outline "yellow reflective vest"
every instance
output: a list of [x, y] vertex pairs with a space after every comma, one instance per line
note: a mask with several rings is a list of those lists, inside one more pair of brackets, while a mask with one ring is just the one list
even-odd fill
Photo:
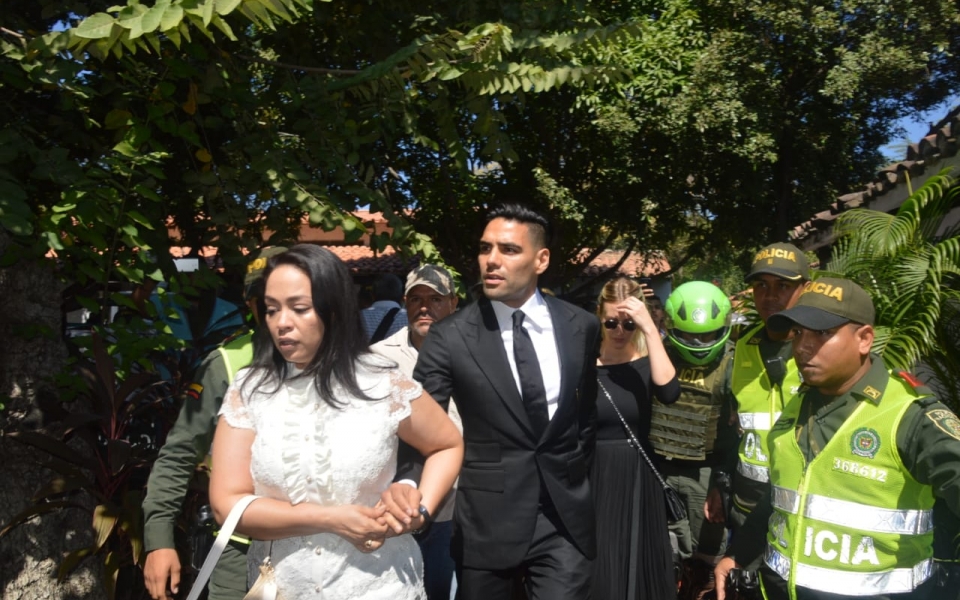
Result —
[[218, 349], [224, 361], [228, 381], [232, 383], [238, 371], [251, 363], [253, 359], [253, 349], [252, 332], [248, 332], [224, 343]]
[[779, 388], [772, 384], [764, 366], [759, 347], [760, 333], [764, 326], [762, 322], [739, 339], [736, 346], [730, 384], [732, 392], [737, 400], [739, 421], [742, 432], [738, 453], [739, 457], [737, 468], [739, 475], [755, 483], [764, 484], [769, 481], [769, 465], [767, 437], [772, 426], [778, 419], [785, 403], [801, 385], [800, 375], [793, 358], [788, 361], [784, 380]]
[[769, 435], [771, 457], [770, 474], [773, 514], [768, 525], [765, 563], [787, 581], [790, 597], [795, 599], [797, 586], [814, 590], [872, 596], [911, 592], [931, 576], [933, 569], [933, 488], [915, 481], [901, 462], [897, 446], [897, 430], [906, 411], [920, 395], [901, 380], [891, 377], [879, 404], [864, 399], [817, 456], [808, 465], [796, 439], [795, 419], [786, 414]]

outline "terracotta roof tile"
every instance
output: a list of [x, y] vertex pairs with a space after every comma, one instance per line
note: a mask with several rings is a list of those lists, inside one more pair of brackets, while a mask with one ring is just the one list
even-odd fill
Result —
[[[646, 257], [636, 253], [631, 253], [618, 270], [618, 274], [634, 277], [652, 277], [670, 270], [670, 265], [662, 254], [655, 252]], [[583, 268], [582, 275], [588, 277], [597, 276], [615, 265], [623, 255], [623, 251], [605, 250], [598, 255], [594, 260]], [[580, 254], [578, 258], [582, 260], [586, 258], [590, 251], [585, 249]]]
[[354, 275], [363, 276], [385, 273], [405, 274], [417, 264], [416, 259], [405, 260], [391, 247], [376, 255], [369, 246], [355, 246], [324, 246], [338, 256], [351, 270]]
[[809, 251], [828, 245], [833, 241], [831, 232], [833, 223], [839, 214], [847, 210], [862, 207], [886, 211], [894, 210], [906, 196], [906, 180], [910, 179], [914, 190], [923, 185], [919, 178], [936, 174], [946, 165], [939, 164], [947, 158], [957, 163], [958, 145], [957, 136], [960, 132], [960, 105], [949, 111], [940, 122], [932, 126], [930, 132], [916, 143], [909, 144], [905, 159], [886, 166], [880, 169], [875, 180], [867, 184], [862, 190], [839, 196], [830, 209], [816, 213], [811, 219], [794, 227], [788, 234], [790, 241]]

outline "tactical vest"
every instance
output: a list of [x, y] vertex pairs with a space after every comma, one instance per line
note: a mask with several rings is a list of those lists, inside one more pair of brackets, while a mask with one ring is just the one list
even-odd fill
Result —
[[879, 406], [864, 399], [816, 457], [807, 465], [796, 439], [794, 419], [785, 419], [770, 433], [772, 499], [774, 512], [769, 522], [764, 560], [767, 565], [787, 581], [790, 598], [796, 598], [796, 587], [873, 596], [911, 592], [931, 576], [933, 568], [933, 489], [914, 480], [901, 462], [897, 448], [897, 430], [905, 412], [919, 395], [902, 381], [891, 377]]
[[738, 473], [753, 482], [764, 483], [769, 482], [769, 466], [767, 437], [771, 428], [781, 414], [784, 404], [801, 385], [800, 375], [793, 357], [787, 363], [785, 376], [780, 389], [772, 385], [763, 363], [759, 347], [761, 324], [752, 329], [737, 342], [731, 379], [731, 390], [737, 400], [739, 422], [742, 432], [739, 449]]
[[720, 360], [708, 365], [698, 366], [677, 361], [677, 375], [681, 388], [680, 397], [674, 404], [666, 405], [654, 399], [652, 411], [651, 429], [649, 439], [658, 455], [672, 459], [698, 461], [705, 460], [708, 454], [713, 451], [721, 406], [723, 401], [722, 382], [731, 355], [728, 351]]

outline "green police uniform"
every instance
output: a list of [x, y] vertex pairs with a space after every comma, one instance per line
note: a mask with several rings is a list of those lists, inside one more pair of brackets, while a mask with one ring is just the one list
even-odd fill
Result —
[[690, 558], [695, 552], [706, 558], [717, 556], [724, 551], [725, 529], [723, 523], [710, 523], [705, 520], [703, 508], [713, 469], [726, 452], [720, 449], [736, 445], [737, 431], [730, 423], [729, 414], [723, 411], [725, 372], [732, 355], [729, 351], [708, 365], [694, 365], [687, 362], [669, 348], [668, 353], [676, 369], [682, 392], [678, 401], [670, 405], [664, 405], [655, 399], [652, 412], [651, 429], [649, 439], [659, 457], [663, 477], [685, 500], [688, 519], [670, 525], [670, 529], [677, 537], [681, 558]]
[[[772, 492], [756, 506], [733, 543], [730, 554], [743, 565], [763, 554], [765, 564], [759, 569], [768, 600], [870, 597], [877, 600], [934, 598], [929, 558], [932, 554], [929, 513], [934, 495], [956, 512], [960, 506], [960, 420], [908, 376], [890, 376], [879, 357], [872, 355], [872, 367], [847, 393], [833, 398], [808, 387], [788, 402], [772, 433]], [[794, 490], [805, 464], [814, 489]], [[796, 529], [798, 511], [808, 525]], [[798, 455], [779, 458], [794, 448]], [[813, 462], [822, 453], [827, 460]], [[826, 519], [836, 531], [823, 525]], [[804, 508], [790, 502], [794, 497]]]
[[[190, 483], [198, 464], [208, 455], [216, 427], [218, 413], [225, 393], [236, 372], [250, 362], [252, 355], [252, 333], [246, 333], [229, 341], [206, 357], [198, 369], [195, 383], [191, 385], [188, 397], [155, 462], [148, 481], [146, 496], [143, 503], [145, 548], [147, 552], [161, 548], [174, 548], [174, 529]], [[226, 548], [211, 578], [208, 592], [210, 600], [241, 600], [247, 592], [246, 544], [232, 542]]]

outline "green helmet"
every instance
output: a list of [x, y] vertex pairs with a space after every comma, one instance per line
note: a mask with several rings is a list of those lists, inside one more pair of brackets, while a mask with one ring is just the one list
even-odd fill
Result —
[[[731, 331], [730, 325], [731, 303], [722, 290], [710, 283], [699, 281], [692, 281], [684, 284], [675, 289], [668, 298], [664, 307], [667, 318], [667, 337], [683, 359], [694, 365], [706, 365], [718, 358], [722, 353]], [[712, 332], [715, 336], [703, 336]], [[694, 334], [686, 336], [682, 334]]]

